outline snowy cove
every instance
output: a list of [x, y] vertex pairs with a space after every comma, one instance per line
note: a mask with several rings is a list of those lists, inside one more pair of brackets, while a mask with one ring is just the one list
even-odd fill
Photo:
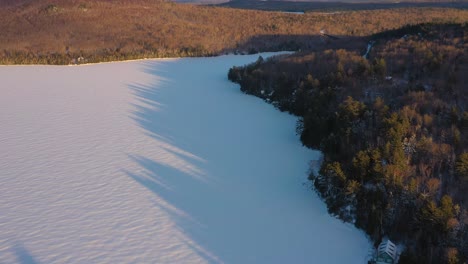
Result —
[[[241, 93], [238, 86], [226, 80], [228, 68], [256, 61], [258, 55], [135, 61], [78, 66], [0, 66], [0, 263], [338, 263], [364, 263], [371, 246], [363, 232], [328, 215], [325, 205], [306, 184], [308, 163], [319, 158], [319, 153], [302, 146], [294, 131], [296, 118], [277, 109], [257, 98]], [[261, 54], [264, 58], [273, 54]]]

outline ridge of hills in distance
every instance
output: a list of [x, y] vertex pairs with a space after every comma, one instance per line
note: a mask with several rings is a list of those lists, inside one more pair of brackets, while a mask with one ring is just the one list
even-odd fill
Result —
[[456, 0], [452, 1], [446, 0], [406, 0], [402, 1], [394, 0], [334, 0], [330, 1], [322, 0], [299, 0], [295, 1], [269, 0], [173, 0], [174, 2], [190, 4], [205, 5], [212, 5], [235, 8], [271, 11], [307, 12], [320, 11], [335, 11], [358, 10], [370, 10], [396, 8], [427, 7], [451, 8], [468, 9], [468, 0]]
[[[412, 7], [447, 7], [468, 9], [468, 0], [405, 0], [401, 1], [397, 0], [334, 0], [330, 1], [324, 0], [297, 0], [293, 1], [285, 0], [154, 0], [157, 1], [170, 1], [180, 3], [206, 5], [215, 5], [227, 7], [246, 9], [268, 10], [273, 11], [306, 11], [338, 9], [350, 9], [354, 10], [363, 9], [382, 9], [389, 8]], [[36, 0], [0, 0], [0, 7], [22, 5], [34, 2]], [[111, 2], [115, 1], [124, 2], [128, 0], [94, 0], [102, 2]]]

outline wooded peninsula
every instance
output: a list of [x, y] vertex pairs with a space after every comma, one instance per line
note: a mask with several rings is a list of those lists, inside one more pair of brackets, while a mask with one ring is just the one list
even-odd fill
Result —
[[377, 245], [384, 236], [407, 245], [398, 263], [465, 263], [468, 253], [468, 197], [466, 193], [468, 186], [468, 76], [468, 28], [467, 24], [435, 24], [431, 23], [403, 27], [399, 29], [382, 32], [372, 35], [368, 51], [364, 52], [343, 48], [303, 52], [266, 60], [260, 58], [253, 64], [242, 67], [233, 67], [229, 72], [229, 79], [240, 84], [242, 91], [264, 99], [283, 111], [287, 111], [300, 117], [297, 127], [297, 132], [305, 146], [321, 150], [325, 156], [318, 174], [312, 170], [309, 177], [315, 189], [325, 201], [330, 213], [364, 230]]

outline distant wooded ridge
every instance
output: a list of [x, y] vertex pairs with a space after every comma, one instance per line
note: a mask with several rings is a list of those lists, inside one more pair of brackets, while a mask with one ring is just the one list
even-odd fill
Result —
[[[454, 1], [387, 1], [375, 1], [370, 0], [356, 1], [352, 0], [348, 1], [273, 1], [251, 0], [232, 0], [230, 1], [224, 1], [217, 6], [246, 9], [250, 9], [272, 11], [300, 11], [304, 12], [325, 11], [359, 10], [370, 10], [396, 8], [421, 7], [436, 7], [468, 9], [468, 1], [464, 0]], [[194, 0], [193, 2], [198, 2], [198, 0]]]

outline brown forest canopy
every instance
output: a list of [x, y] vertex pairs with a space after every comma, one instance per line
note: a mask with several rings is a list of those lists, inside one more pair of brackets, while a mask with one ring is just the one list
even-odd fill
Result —
[[[158, 0], [101, 0], [97, 1], [85, 0], [38, 0], [34, 1], [22, 0], [0, 5], [0, 63], [48, 63], [57, 64], [70, 62], [68, 57], [84, 56], [91, 61], [150, 57], [215, 55], [228, 51], [256, 51], [306, 48], [316, 41], [320, 30], [324, 29], [335, 35], [360, 37], [409, 24], [435, 21], [458, 22], [468, 22], [468, 10], [425, 8], [427, 9], [401, 9], [347, 12], [336, 14], [309, 14], [299, 15], [283, 13], [188, 5]], [[44, 62], [37, 58], [50, 58]]]

